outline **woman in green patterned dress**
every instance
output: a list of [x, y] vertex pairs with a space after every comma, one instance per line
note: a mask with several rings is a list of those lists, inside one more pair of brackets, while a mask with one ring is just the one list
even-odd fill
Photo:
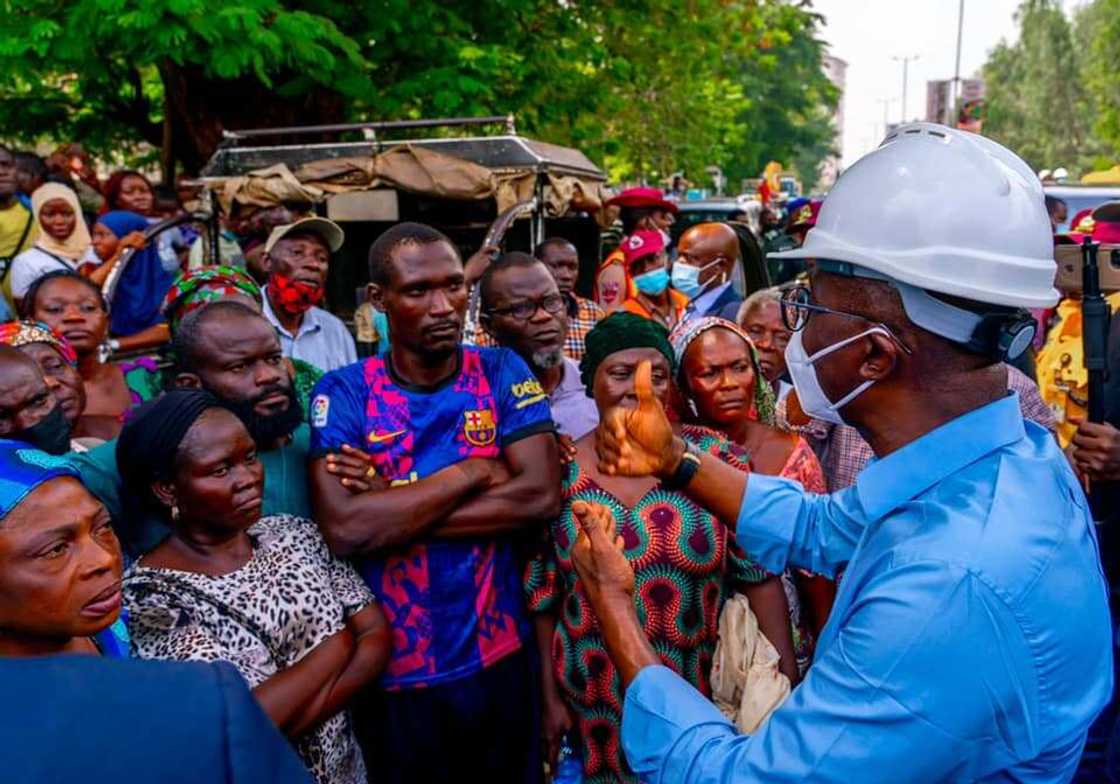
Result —
[[[585, 783], [637, 781], [623, 756], [619, 738], [623, 698], [618, 677], [607, 654], [572, 563], [571, 551], [579, 529], [571, 505], [578, 500], [605, 505], [612, 513], [636, 576], [635, 603], [646, 634], [666, 665], [707, 694], [722, 602], [736, 589], [747, 594], [759, 618], [761, 628], [783, 656], [783, 672], [796, 677], [785, 595], [778, 579], [749, 560], [726, 525], [681, 492], [669, 489], [656, 479], [607, 476], [598, 472], [594, 431], [576, 443], [576, 454], [564, 481], [565, 508], [551, 527], [549, 541], [527, 568], [526, 590], [542, 653], [543, 731], [552, 759], [561, 736], [574, 727], [581, 740]], [[640, 363], [651, 362], [654, 392], [666, 403], [670, 393], [674, 362], [667, 334], [660, 325], [632, 314], [618, 312], [601, 322], [587, 336], [587, 352], [580, 367], [584, 384], [601, 412], [615, 405], [634, 405], [634, 375]], [[714, 431], [684, 425], [679, 433], [698, 448], [746, 470], [749, 456]]]

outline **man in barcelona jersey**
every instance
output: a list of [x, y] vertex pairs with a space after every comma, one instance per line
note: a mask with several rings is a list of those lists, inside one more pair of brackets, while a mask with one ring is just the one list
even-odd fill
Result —
[[[461, 346], [460, 335], [467, 299], [462, 261], [453, 244], [436, 229], [406, 222], [385, 232], [370, 249], [370, 300], [387, 315], [393, 340], [390, 351], [329, 373], [319, 382], [311, 399], [311, 488], [316, 516], [334, 553], [353, 558], [382, 606], [394, 632], [392, 658], [377, 694], [357, 708], [368, 754], [379, 760], [387, 781], [444, 781], [468, 772], [477, 780], [512, 782], [541, 780], [535, 663], [525, 646], [531, 632], [522, 599], [516, 546], [560, 510], [559, 464], [548, 398], [526, 363], [511, 350]], [[331, 463], [349, 447], [369, 453], [372, 491], [352, 492], [331, 473]]]

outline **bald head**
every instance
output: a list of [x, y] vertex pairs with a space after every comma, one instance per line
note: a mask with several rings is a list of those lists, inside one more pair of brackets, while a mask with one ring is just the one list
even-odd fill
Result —
[[725, 223], [702, 223], [691, 227], [682, 234], [678, 244], [678, 262], [700, 269], [698, 281], [703, 288], [709, 288], [729, 281], [734, 266], [739, 261], [739, 241], [735, 230]]
[[721, 255], [730, 262], [738, 261], [740, 249], [738, 236], [732, 227], [724, 223], [711, 223], [698, 224], [690, 228], [683, 233], [678, 244], [679, 249], [683, 252], [687, 249], [690, 254], [710, 259]]

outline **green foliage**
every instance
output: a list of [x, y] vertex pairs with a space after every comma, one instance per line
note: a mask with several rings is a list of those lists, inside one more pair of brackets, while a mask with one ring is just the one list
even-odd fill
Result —
[[1034, 169], [1065, 167], [1074, 174], [1112, 164], [1120, 153], [1120, 80], [1113, 66], [1120, 54], [1120, 0], [1094, 0], [1079, 8], [1073, 24], [1065, 15], [1058, 0], [1025, 0], [1018, 9], [1019, 38], [1015, 43], [1001, 42], [990, 54], [983, 71], [987, 89], [988, 113], [983, 132], [1018, 152]]
[[8, 76], [0, 85], [0, 137], [75, 139], [102, 153], [142, 140], [159, 145], [165, 113], [171, 111], [176, 157], [194, 165], [210, 153], [223, 128], [274, 123], [514, 114], [522, 133], [578, 147], [620, 179], [658, 181], [681, 169], [692, 180], [706, 185], [705, 166], [721, 166], [731, 182], [757, 174], [770, 158], [795, 164], [808, 182], [833, 142], [830, 115], [837, 96], [821, 69], [822, 44], [814, 38], [821, 20], [802, 4], [771, 0], [497, 0], [370, 0], [358, 3], [319, 0], [8, 0], [7, 24], [0, 30], [0, 66]]

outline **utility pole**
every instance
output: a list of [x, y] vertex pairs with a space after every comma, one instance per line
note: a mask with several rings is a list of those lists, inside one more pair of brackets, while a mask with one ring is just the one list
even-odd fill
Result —
[[908, 120], [906, 116], [907, 110], [908, 74], [908, 66], [909, 62], [918, 60], [921, 55], [911, 55], [907, 56], [895, 56], [891, 59], [902, 64], [903, 68], [902, 85], [902, 101], [900, 113], [900, 122], [904, 123]]
[[964, 0], [960, 0], [958, 16], [958, 31], [956, 49], [955, 68], [949, 104], [947, 110], [949, 113], [946, 124], [955, 127], [956, 123], [955, 115], [960, 94], [960, 68], [962, 41], [963, 25]]

